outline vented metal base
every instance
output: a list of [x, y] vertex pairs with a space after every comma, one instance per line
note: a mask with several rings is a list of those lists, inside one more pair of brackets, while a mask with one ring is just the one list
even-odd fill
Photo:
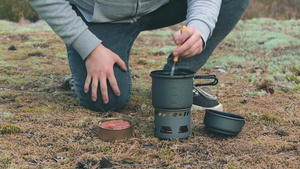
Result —
[[190, 134], [190, 126], [191, 108], [181, 109], [165, 109], [155, 108], [155, 136], [161, 139], [182, 138], [188, 138]]

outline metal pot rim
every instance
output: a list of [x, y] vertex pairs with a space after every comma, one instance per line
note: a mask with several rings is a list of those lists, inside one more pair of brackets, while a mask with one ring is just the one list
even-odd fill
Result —
[[245, 121], [245, 118], [241, 116], [234, 114], [222, 111], [214, 110], [206, 109], [205, 112], [216, 116], [221, 117], [225, 119], [229, 119], [239, 121]]
[[175, 76], [171, 76], [170, 73], [170, 71], [166, 70], [154, 70], [156, 71], [152, 71], [150, 74], [151, 77], [166, 78], [172, 79], [185, 78], [189, 78], [194, 77], [194, 75], [195, 73], [191, 71], [187, 70], [175, 70], [174, 75]]

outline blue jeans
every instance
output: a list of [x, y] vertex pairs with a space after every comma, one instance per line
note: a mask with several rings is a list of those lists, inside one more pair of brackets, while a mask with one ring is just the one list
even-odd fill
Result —
[[[94, 33], [99, 39], [103, 40], [103, 45], [118, 55], [126, 64], [129, 71], [123, 72], [116, 64], [114, 67], [114, 71], [121, 94], [119, 97], [115, 95], [108, 83], [109, 104], [105, 104], [103, 103], [100, 89], [97, 90], [98, 99], [94, 102], [91, 98], [91, 92], [85, 93], [84, 90], [84, 86], [87, 74], [85, 63], [75, 49], [70, 46], [67, 46], [67, 50], [70, 68], [74, 79], [75, 90], [81, 104], [87, 108], [92, 110], [101, 112], [110, 111], [119, 111], [129, 100], [131, 96], [131, 79], [130, 72], [128, 67], [130, 50], [131, 50], [133, 43], [141, 31], [147, 30], [151, 30], [169, 26], [179, 23], [185, 20], [187, 5], [186, 1], [180, 0], [170, 0], [170, 2], [157, 10], [140, 18], [137, 22], [133, 23], [112, 24], [110, 23], [90, 23], [86, 22], [78, 10], [74, 6], [73, 8], [77, 13], [86, 23], [90, 31]], [[184, 59], [177, 63], [176, 68], [189, 70], [196, 72], [203, 66], [219, 43], [226, 37], [238, 22], [248, 7], [250, 0], [223, 0], [217, 23], [212, 36], [207, 40], [206, 47], [200, 54], [187, 59]], [[165, 70], [170, 70], [173, 63], [173, 55], [171, 54], [168, 59], [166, 64], [164, 67]]]

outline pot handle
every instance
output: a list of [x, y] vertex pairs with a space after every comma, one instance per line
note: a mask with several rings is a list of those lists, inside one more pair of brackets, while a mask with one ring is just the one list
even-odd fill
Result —
[[218, 78], [214, 75], [197, 75], [193, 77], [195, 78], [193, 79], [214, 79], [214, 81], [212, 82], [205, 83], [193, 84], [196, 86], [201, 86], [212, 85], [216, 85], [218, 82]]

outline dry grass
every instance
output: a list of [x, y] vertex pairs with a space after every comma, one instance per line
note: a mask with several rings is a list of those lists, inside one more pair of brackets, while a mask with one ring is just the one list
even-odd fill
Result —
[[[11, 124], [24, 128], [24, 132], [8, 134], [3, 132], [0, 136], [0, 168], [137, 168], [292, 168], [299, 168], [300, 154], [299, 80], [299, 62], [300, 58], [299, 45], [299, 21], [281, 21], [261, 19], [255, 19], [241, 22], [233, 32], [220, 45], [206, 65], [197, 74], [216, 74], [220, 81], [218, 85], [210, 88], [211, 92], [218, 95], [226, 110], [245, 117], [247, 122], [241, 133], [235, 137], [226, 137], [207, 132], [202, 123], [205, 112], [193, 109], [191, 120], [191, 136], [187, 139], [160, 140], [154, 137], [154, 117], [150, 91], [151, 83], [150, 72], [161, 68], [166, 61], [167, 54], [177, 47], [171, 43], [170, 31], [166, 29], [142, 33], [138, 38], [133, 48], [130, 65], [133, 79], [133, 96], [126, 108], [120, 112], [109, 112], [100, 114], [86, 109], [80, 106], [74, 92], [61, 87], [65, 77], [70, 75], [63, 42], [50, 30], [46, 27], [37, 27], [29, 29], [11, 23], [1, 22], [5, 27], [0, 28], [0, 103], [0, 126]], [[98, 122], [108, 117], [116, 117], [130, 119], [134, 124], [134, 135], [131, 139], [112, 142], [105, 142], [97, 138], [96, 130]], [[7, 50], [10, 45], [17, 45], [17, 50], [13, 51]], [[228, 73], [220, 73], [217, 68], [225, 69]]]

